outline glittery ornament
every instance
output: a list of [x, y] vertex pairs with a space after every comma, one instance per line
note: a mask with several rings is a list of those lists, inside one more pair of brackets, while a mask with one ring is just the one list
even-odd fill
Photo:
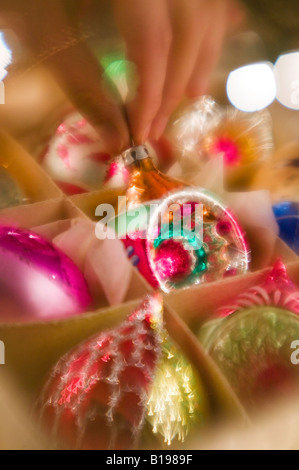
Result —
[[0, 210], [10, 207], [16, 206], [21, 204], [25, 200], [24, 196], [14, 180], [4, 168], [0, 168]]
[[200, 157], [200, 144], [212, 123], [218, 124], [222, 114], [222, 110], [217, 104], [214, 99], [208, 96], [204, 96], [183, 108], [170, 127], [168, 132], [168, 136], [178, 154], [178, 158], [194, 158], [198, 160]]
[[246, 406], [251, 408], [274, 397], [288, 396], [290, 392], [295, 391], [299, 383], [298, 365], [293, 365], [291, 359], [292, 351], [291, 344], [299, 338], [299, 318], [289, 311], [273, 307], [268, 305], [246, 308], [234, 315], [206, 324], [200, 333], [200, 340], [228, 380], [237, 394]]
[[91, 304], [91, 299], [85, 279], [74, 263], [65, 255], [42, 237], [30, 231], [11, 227], [0, 226], [0, 305], [0, 321], [5, 322], [26, 322], [65, 318], [84, 312]]
[[217, 280], [225, 277], [244, 273], [248, 270], [250, 258], [248, 247], [243, 231], [232, 213], [211, 194], [205, 190], [191, 189], [174, 192], [164, 199], [153, 214], [150, 221], [147, 237], [147, 250], [150, 266], [162, 290], [167, 293], [174, 289], [187, 288], [192, 285]]
[[186, 438], [191, 430], [197, 423], [198, 427], [206, 422], [208, 414], [208, 403], [206, 393], [201, 381], [191, 365], [186, 359], [170, 341], [165, 340], [162, 351], [162, 360], [158, 366], [155, 375], [155, 379], [147, 403], [147, 412], [146, 419], [152, 425], [154, 433], [158, 433], [164, 438], [164, 442], [169, 445], [175, 440], [183, 442]]
[[194, 376], [194, 372], [189, 364], [171, 343], [163, 327], [161, 299], [155, 296], [149, 298], [117, 328], [102, 333], [90, 339], [59, 361], [44, 389], [38, 404], [38, 409], [41, 420], [51, 432], [60, 447], [76, 449], [129, 449], [136, 448], [147, 420], [153, 427], [153, 432], [162, 434], [163, 438], [170, 444], [175, 437], [183, 439], [191, 426], [203, 412], [202, 408], [206, 403], [200, 383]]
[[233, 305], [219, 309], [215, 315], [216, 319], [206, 323], [200, 330], [199, 337], [208, 352], [216, 362], [244, 403], [250, 407], [268, 399], [270, 395], [279, 395], [292, 391], [299, 382], [298, 365], [296, 368], [291, 360], [292, 351], [291, 344], [299, 338], [299, 290], [288, 277], [285, 266], [278, 260], [273, 269], [262, 284], [254, 287], [239, 296]]
[[224, 111], [220, 120], [216, 123], [211, 122], [208, 130], [200, 144], [200, 153], [207, 158], [211, 158], [214, 156], [222, 155], [224, 159], [227, 182], [229, 187], [240, 188], [246, 187], [253, 178], [262, 163], [268, 158], [273, 147], [273, 140], [270, 116], [267, 112], [255, 113], [243, 113], [231, 107]]
[[50, 141], [47, 149], [42, 159], [43, 166], [53, 179], [69, 194], [71, 194], [100, 189], [104, 182], [110, 156], [103, 151], [103, 147], [96, 131], [79, 113], [73, 113], [64, 122], [59, 125], [54, 136]]
[[[119, 214], [116, 220], [116, 230], [119, 236], [122, 240], [132, 263], [152, 286], [156, 288], [158, 284], [149, 266], [146, 251], [146, 234], [150, 212], [150, 206], [148, 203], [160, 200], [165, 195], [176, 188], [181, 188], [185, 185], [182, 182], [171, 179], [159, 171], [154, 164], [150, 153], [147, 148], [143, 146], [135, 147], [124, 153], [123, 158], [124, 163], [129, 175], [129, 179], [126, 194], [126, 206], [118, 208]], [[143, 216], [139, 214], [134, 210], [143, 205]], [[137, 228], [130, 229], [133, 225]]]

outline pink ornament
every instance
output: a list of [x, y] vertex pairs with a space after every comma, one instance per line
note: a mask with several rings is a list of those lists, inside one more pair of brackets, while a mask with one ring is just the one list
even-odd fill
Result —
[[23, 322], [49, 320], [65, 318], [82, 313], [91, 305], [92, 300], [85, 280], [82, 274], [70, 258], [65, 255], [42, 237], [30, 231], [12, 227], [0, 226], [0, 322]]

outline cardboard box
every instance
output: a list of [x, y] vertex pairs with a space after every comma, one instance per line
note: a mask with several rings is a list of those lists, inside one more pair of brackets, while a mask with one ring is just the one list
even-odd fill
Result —
[[24, 194], [28, 204], [44, 201], [61, 197], [62, 193], [60, 190], [51, 179], [31, 156], [18, 144], [0, 129], [0, 166], [4, 167], [19, 185]]
[[[130, 287], [124, 303], [113, 307], [102, 305], [93, 312], [65, 320], [39, 323], [19, 324], [0, 324], [0, 340], [4, 342], [6, 347], [6, 365], [0, 367], [0, 380], [3, 385], [3, 396], [9, 395], [8, 390], [13, 390], [12, 395], [18, 402], [15, 410], [12, 402], [7, 404], [11, 409], [11, 416], [7, 416], [5, 398], [0, 403], [0, 418], [5, 415], [5, 420], [12, 430], [4, 443], [0, 432], [0, 448], [31, 448], [52, 447], [48, 441], [37, 439], [34, 422], [29, 422], [33, 429], [26, 440], [24, 424], [28, 418], [28, 408], [34, 401], [46, 376], [60, 357], [74, 346], [94, 334], [117, 325], [141, 303], [143, 297], [153, 291], [134, 268]], [[164, 297], [166, 326], [171, 337], [182, 349], [199, 372], [202, 377], [211, 399], [213, 411], [212, 423], [217, 423], [217, 427], [205, 430], [206, 439], [202, 436], [186, 443], [185, 448], [207, 447], [216, 448], [222, 443], [224, 447], [229, 447], [231, 441], [242, 446], [238, 436], [244, 435], [244, 442], [250, 441], [250, 433], [258, 433], [258, 428], [252, 425], [241, 404], [213, 361], [204, 351], [190, 327], [195, 329], [213, 314], [216, 308], [226, 303], [238, 293], [260, 281], [266, 272], [262, 270], [214, 283], [174, 292]], [[30, 193], [32, 200], [32, 204], [5, 210], [0, 213], [0, 223], [16, 224], [25, 228], [33, 228], [51, 240], [71, 225], [72, 219], [81, 218], [96, 221], [95, 208], [102, 203], [110, 203], [116, 205], [118, 195], [124, 195], [123, 190], [105, 190], [66, 198], [55, 185], [21, 148], [10, 139], [0, 133], [0, 147], [11, 172]], [[290, 275], [299, 286], [299, 259], [278, 239], [271, 260], [281, 256], [288, 265]], [[13, 378], [13, 385], [9, 384], [8, 372]]]

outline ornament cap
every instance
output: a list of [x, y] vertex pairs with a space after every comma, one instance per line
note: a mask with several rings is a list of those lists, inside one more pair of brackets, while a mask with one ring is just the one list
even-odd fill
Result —
[[143, 145], [139, 146], [135, 146], [129, 149], [123, 153], [123, 157], [125, 165], [129, 166], [135, 163], [135, 162], [143, 160], [150, 157], [150, 155], [148, 149]]

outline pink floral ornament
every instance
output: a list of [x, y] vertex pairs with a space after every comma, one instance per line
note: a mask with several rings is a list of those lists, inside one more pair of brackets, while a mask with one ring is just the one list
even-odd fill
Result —
[[42, 163], [44, 168], [57, 183], [66, 193], [71, 194], [100, 189], [104, 182], [110, 158], [110, 155], [105, 152], [99, 137], [95, 129], [78, 113], [74, 113], [66, 118], [64, 122], [60, 124], [48, 145], [45, 153], [42, 158]]

